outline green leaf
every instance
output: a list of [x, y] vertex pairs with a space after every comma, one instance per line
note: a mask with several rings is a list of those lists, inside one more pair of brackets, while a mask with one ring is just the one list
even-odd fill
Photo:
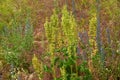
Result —
[[44, 67], [44, 71], [47, 72], [51, 73], [52, 71], [53, 70], [46, 65], [42, 66]]

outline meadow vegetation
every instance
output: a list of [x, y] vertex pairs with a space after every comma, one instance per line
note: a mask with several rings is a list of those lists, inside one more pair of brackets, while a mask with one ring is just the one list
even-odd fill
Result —
[[118, 0], [65, 0], [48, 0], [44, 1], [34, 0], [28, 1], [30, 0], [1, 0], [0, 3], [0, 79], [5, 80], [119, 80], [120, 78], [120, 37], [120, 5], [119, 7], [120, 1]]

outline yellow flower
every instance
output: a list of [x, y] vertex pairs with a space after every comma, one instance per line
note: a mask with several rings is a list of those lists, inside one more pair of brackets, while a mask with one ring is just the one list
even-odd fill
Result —
[[97, 50], [96, 37], [96, 30], [97, 32], [96, 26], [97, 22], [96, 13], [94, 13], [93, 12], [92, 17], [89, 22], [89, 32], [88, 32], [90, 40], [89, 38], [89, 42], [92, 49], [92, 53], [91, 54], [92, 56], [96, 54]]
[[33, 68], [34, 68], [36, 73], [37, 73], [40, 80], [42, 80], [41, 76], [43, 72], [42, 62], [41, 64], [38, 59], [34, 53], [32, 60]]
[[60, 67], [61, 74], [63, 78], [62, 79], [62, 80], [66, 80], [66, 72], [64, 66], [61, 68]]

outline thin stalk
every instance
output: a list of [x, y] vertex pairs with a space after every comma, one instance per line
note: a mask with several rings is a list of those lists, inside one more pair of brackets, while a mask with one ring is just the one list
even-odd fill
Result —
[[[77, 65], [78, 67], [77, 62], [77, 60], [75, 64], [76, 72], [76, 77], [78, 77], [78, 70]], [[77, 47], [74, 47], [75, 57], [76, 58], [77, 57], [76, 48]], [[75, 60], [76, 60], [76, 59], [75, 58]]]
[[[70, 67], [71, 71], [71, 74], [73, 73], [72, 68], [73, 68], [72, 64]], [[71, 76], [72, 79], [72, 75]]]
[[75, 0], [72, 0], [72, 10], [74, 17], [76, 17], [75, 10]]
[[100, 1], [98, 0], [97, 0], [96, 4], [97, 3], [96, 7], [97, 15], [97, 27], [96, 25], [97, 29], [97, 40], [98, 52], [100, 53], [101, 57], [101, 61], [103, 64], [101, 65], [105, 65], [104, 64], [103, 60], [104, 62], [103, 58], [104, 60], [104, 55], [101, 41], [100, 34], [101, 33], [100, 28]]
[[100, 15], [99, 17], [100, 13], [99, 15], [100, 11], [99, 0], [97, 0], [97, 7], [96, 5], [97, 13], [97, 27], [96, 25], [97, 29], [97, 32], [96, 30], [97, 34], [97, 44], [99, 53], [101, 53], [101, 44], [100, 31]]
[[77, 62], [77, 60], [75, 65], [76, 69], [76, 77], [78, 77], [78, 70], [77, 65], [78, 67]]
[[106, 30], [108, 43], [110, 46], [109, 46], [112, 50], [112, 55], [114, 55], [114, 52], [111, 46], [111, 42], [110, 33], [110, 31], [108, 27]]
[[54, 74], [56, 74], [55, 70], [54, 59], [55, 55], [54, 57], [54, 53], [52, 53], [51, 58], [51, 62], [53, 74], [53, 79], [56, 80], [56, 75]]

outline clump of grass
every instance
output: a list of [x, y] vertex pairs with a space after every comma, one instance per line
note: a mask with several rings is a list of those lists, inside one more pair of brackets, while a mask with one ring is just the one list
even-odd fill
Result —
[[[0, 43], [3, 50], [2, 52], [4, 56], [4, 58], [8, 64], [10, 64], [14, 66], [14, 69], [12, 70], [18, 69], [16, 70], [20, 70], [24, 63], [25, 63], [25, 59], [24, 56], [22, 56], [25, 52], [30, 50], [32, 48], [33, 42], [33, 28], [31, 24], [30, 25], [30, 21], [27, 20], [29, 19], [27, 19], [25, 27], [25, 31], [22, 30], [24, 30], [24, 26], [23, 28], [20, 23], [15, 20], [13, 22], [11, 26], [4, 27], [1, 33], [2, 33], [1, 36], [2, 34], [2, 38]], [[18, 71], [14, 72], [17, 73], [17, 72]]]

